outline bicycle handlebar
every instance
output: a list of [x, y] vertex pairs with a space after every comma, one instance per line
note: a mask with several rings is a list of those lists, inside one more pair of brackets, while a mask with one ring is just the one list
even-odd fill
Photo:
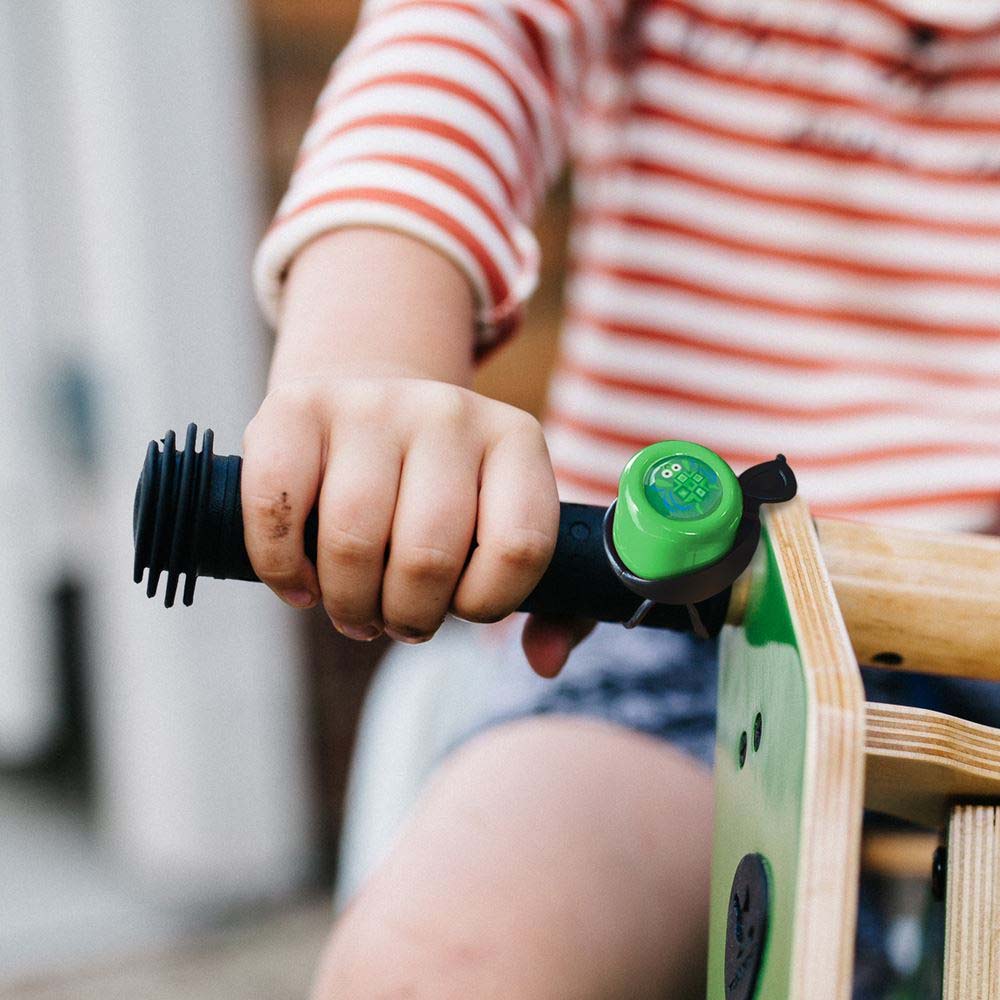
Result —
[[[174, 604], [180, 576], [185, 575], [182, 603], [191, 605], [198, 576], [257, 582], [244, 542], [240, 487], [241, 457], [213, 455], [213, 431], [205, 430], [201, 452], [195, 451], [197, 427], [188, 426], [183, 452], [177, 449], [173, 430], [164, 437], [162, 450], [155, 441], [149, 444], [135, 499], [133, 522], [135, 546], [134, 581], [139, 584], [148, 569], [146, 596], [155, 597], [161, 575], [167, 573], [165, 603], [168, 608]], [[600, 621], [621, 623], [633, 620], [644, 599], [623, 583], [608, 558], [604, 540], [606, 508], [562, 502], [558, 538], [554, 556], [540, 582], [518, 610], [558, 617], [578, 616]], [[641, 621], [644, 626], [716, 636], [725, 622], [731, 589], [727, 585], [721, 592], [694, 604], [655, 603]], [[316, 561], [317, 519], [315, 510], [306, 522], [305, 543], [307, 557]]]

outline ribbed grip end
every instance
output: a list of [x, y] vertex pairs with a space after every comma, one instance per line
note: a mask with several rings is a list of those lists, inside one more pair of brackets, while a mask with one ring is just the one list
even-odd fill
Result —
[[155, 597], [161, 576], [166, 572], [165, 606], [173, 606], [182, 573], [185, 577], [182, 604], [191, 606], [198, 575], [224, 579], [256, 580], [244, 546], [240, 488], [241, 459], [237, 456], [215, 456], [212, 451], [214, 435], [210, 429], [205, 431], [200, 452], [196, 451], [197, 427], [193, 422], [187, 428], [183, 450], [177, 450], [175, 432], [169, 431], [162, 440], [162, 449], [156, 441], [150, 442], [136, 491], [133, 520], [135, 550], [134, 581], [141, 584], [144, 572], [148, 570], [146, 593]]

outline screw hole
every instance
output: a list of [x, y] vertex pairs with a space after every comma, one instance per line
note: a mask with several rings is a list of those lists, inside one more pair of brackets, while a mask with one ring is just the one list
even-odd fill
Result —
[[755, 752], [759, 751], [762, 738], [762, 715], [759, 711], [754, 719], [753, 736], [753, 749]]
[[748, 736], [746, 731], [742, 731], [739, 744], [739, 765], [741, 769], [746, 761], [748, 745]]
[[900, 666], [903, 662], [903, 656], [898, 653], [886, 651], [878, 653], [872, 656], [872, 662], [887, 666]]

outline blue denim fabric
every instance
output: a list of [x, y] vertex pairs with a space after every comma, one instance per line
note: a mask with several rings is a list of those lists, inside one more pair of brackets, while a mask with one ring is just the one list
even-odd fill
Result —
[[713, 760], [717, 677], [717, 643], [673, 633], [644, 629], [628, 631], [619, 626], [602, 624], [575, 650], [563, 672], [553, 680], [538, 678], [527, 665], [519, 640], [519, 629], [511, 633], [500, 653], [505, 669], [496, 672], [493, 689], [487, 693], [488, 713], [463, 738], [497, 723], [531, 715], [558, 713], [592, 716], [667, 740], [709, 766]]

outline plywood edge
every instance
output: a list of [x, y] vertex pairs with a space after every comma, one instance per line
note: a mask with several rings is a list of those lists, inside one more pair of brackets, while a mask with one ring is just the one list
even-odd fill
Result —
[[960, 805], [953, 808], [949, 825], [946, 906], [945, 962], [943, 1000], [1000, 1000], [1000, 806]]
[[799, 869], [797, 933], [792, 976], [792, 996], [795, 1000], [846, 999], [851, 995], [864, 785], [865, 702], [857, 663], [823, 560], [816, 531], [805, 502], [798, 500], [765, 509], [764, 517], [790, 611], [809, 696], [808, 742], [804, 776], [802, 842]]
[[866, 708], [866, 807], [930, 828], [943, 828], [952, 802], [964, 799], [994, 799], [1000, 802], [1000, 730], [925, 709], [869, 703]]

